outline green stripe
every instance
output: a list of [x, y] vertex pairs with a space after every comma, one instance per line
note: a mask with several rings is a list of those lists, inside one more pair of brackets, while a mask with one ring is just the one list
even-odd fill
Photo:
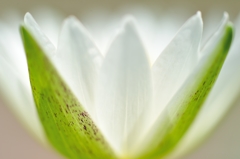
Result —
[[231, 44], [233, 33], [233, 29], [232, 25], [228, 24], [225, 29], [222, 37], [219, 41], [216, 47], [213, 51], [205, 64], [201, 67], [199, 67], [198, 71], [194, 72], [194, 79], [188, 80], [186, 87], [180, 89], [180, 90], [170, 103], [159, 119], [160, 122], [154, 125], [155, 131], [157, 127], [157, 133], [155, 133], [150, 145], [145, 154], [138, 158], [143, 159], [158, 159], [162, 158], [171, 152], [176, 146], [190, 127], [200, 110], [209, 93], [215, 82], [222, 67], [229, 50]]
[[39, 117], [44, 128], [47, 137], [51, 144], [61, 153], [69, 159], [94, 159], [98, 158], [107, 159], [111, 159], [116, 158], [111, 149], [92, 120], [61, 78], [44, 53], [44, 52], [36, 41], [26, 28], [24, 25], [20, 28], [25, 49], [28, 65], [30, 80], [33, 94]]

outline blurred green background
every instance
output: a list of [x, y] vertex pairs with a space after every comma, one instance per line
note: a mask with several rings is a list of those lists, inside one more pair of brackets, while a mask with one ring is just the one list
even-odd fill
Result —
[[167, 11], [168, 9], [177, 8], [184, 8], [194, 13], [196, 10], [200, 10], [204, 12], [214, 9], [218, 9], [221, 11], [228, 11], [231, 15], [235, 16], [239, 12], [240, 1], [236, 0], [17, 0], [19, 1], [13, 0], [1, 0], [0, 5], [0, 9], [18, 8], [23, 11], [27, 11], [33, 7], [43, 6], [47, 6], [52, 7], [59, 9], [67, 14], [77, 14], [81, 13], [82, 14], [87, 11], [91, 11], [96, 9], [103, 8], [113, 12], [117, 10], [122, 7], [127, 7], [132, 6], [141, 5], [150, 9], [163, 10]]

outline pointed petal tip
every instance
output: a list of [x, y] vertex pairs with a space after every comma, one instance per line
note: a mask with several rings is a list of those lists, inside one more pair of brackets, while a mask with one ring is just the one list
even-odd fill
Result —
[[76, 17], [71, 15], [72, 16], [70, 16], [65, 19], [64, 18], [63, 25], [69, 25], [73, 24], [76, 20]]
[[228, 12], [225, 11], [223, 14], [223, 16], [225, 19], [229, 19], [229, 15]]
[[67, 26], [72, 29], [76, 29], [76, 28], [80, 29], [80, 30], [85, 32], [86, 30], [86, 29], [82, 23], [80, 22], [78, 18], [72, 15], [70, 16], [64, 20], [64, 21], [63, 25], [66, 26]]
[[202, 18], [202, 14], [201, 11], [197, 11], [196, 16], [200, 18]]
[[27, 12], [24, 17], [24, 23], [23, 25], [25, 29], [26, 29], [33, 35], [34, 39], [36, 39], [41, 47], [44, 48], [44, 52], [45, 51], [49, 54], [50, 54], [54, 53], [56, 48], [55, 47], [45, 34], [43, 32], [38, 24], [32, 15], [28, 12]]
[[197, 12], [194, 17], [194, 19], [195, 17], [197, 21], [198, 20], [201, 25], [203, 25], [202, 16], [202, 15], [201, 11], [197, 11]]
[[71, 15], [67, 17], [64, 21], [71, 23], [78, 21], [78, 20], [75, 16]]
[[201, 32], [203, 31], [203, 24], [202, 15], [200, 11], [198, 11], [195, 15], [191, 16], [184, 24], [182, 27], [184, 28], [185, 27], [192, 27], [196, 29]]
[[229, 18], [229, 14], [226, 12], [224, 12], [223, 15], [222, 20], [222, 24], [226, 24], [228, 22]]
[[137, 21], [136, 23], [136, 18], [135, 17], [131, 15], [128, 15], [124, 17], [123, 22], [123, 26], [124, 30], [133, 29], [135, 30], [135, 28]]
[[32, 15], [28, 12], [24, 15], [24, 23], [27, 23], [28, 19], [33, 19]]
[[202, 15], [200, 11], [197, 11], [195, 15], [191, 16], [187, 21], [187, 22], [184, 23], [184, 25], [199, 26], [199, 28], [203, 28], [203, 24]]
[[26, 11], [25, 16], [31, 15], [29, 12], [27, 12]]
[[225, 27], [229, 25], [230, 27], [229, 16], [227, 12], [224, 12], [223, 15], [219, 28], [219, 31], [217, 32], [222, 32], [222, 31]]
[[26, 28], [32, 28], [35, 27], [33, 28], [39, 27], [39, 26], [34, 18], [31, 13], [27, 12], [24, 17], [24, 25], [28, 27]]
[[31, 22], [35, 22], [36, 24], [36, 22], [33, 16], [30, 12], [26, 12], [26, 14], [24, 16], [24, 23], [26, 24], [30, 21]]
[[32, 16], [30, 12], [26, 12], [24, 17], [27, 17]]

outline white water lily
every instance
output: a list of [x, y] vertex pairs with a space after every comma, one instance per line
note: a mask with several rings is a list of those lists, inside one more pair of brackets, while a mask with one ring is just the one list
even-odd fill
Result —
[[[39, 121], [34, 108], [35, 108], [26, 71], [27, 67], [24, 56], [20, 57], [23, 61], [19, 62], [19, 58], [9, 57], [11, 51], [2, 51], [1, 56], [1, 90], [5, 96], [14, 96], [17, 100], [10, 101], [28, 124], [31, 130], [44, 141], [46, 139], [44, 133], [55, 148], [68, 158], [160, 158], [169, 155], [176, 158], [190, 149], [205, 137], [214, 127], [230, 107], [239, 92], [239, 75], [231, 68], [238, 67], [237, 61], [232, 61], [238, 59], [237, 46], [238, 39], [235, 39], [233, 46], [213, 89], [211, 89], [220, 70], [230, 46], [232, 33], [232, 28], [225, 13], [219, 28], [207, 43], [204, 48], [200, 49], [202, 30], [202, 22], [200, 13], [197, 13], [184, 24], [172, 40], [152, 65], [138, 34], [134, 17], [127, 18], [118, 34], [110, 46], [105, 57], [100, 52], [95, 45], [84, 27], [76, 18], [72, 17], [65, 20], [61, 31], [57, 50], [42, 32], [30, 14], [26, 14], [22, 31], [22, 35], [26, 51], [32, 89], [41, 123]], [[226, 83], [229, 75], [234, 76], [232, 83]], [[31, 110], [21, 107], [27, 105], [31, 106]], [[229, 95], [228, 100], [222, 98]], [[51, 64], [56, 67], [57, 73]], [[5, 44], [6, 49], [11, 49]], [[233, 93], [230, 97], [229, 92]]]

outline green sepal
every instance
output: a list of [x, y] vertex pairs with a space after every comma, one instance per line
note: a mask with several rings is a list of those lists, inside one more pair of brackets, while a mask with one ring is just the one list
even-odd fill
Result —
[[207, 58], [203, 64], [199, 64], [199, 66], [192, 75], [190, 79], [187, 80], [171, 101], [153, 126], [148, 136], [150, 140], [146, 138], [147, 143], [143, 152], [141, 156], [136, 158], [143, 159], [159, 159], [163, 158], [170, 153], [176, 146], [190, 127], [199, 112], [201, 108], [216, 80], [222, 67], [228, 53], [229, 49], [231, 45], [233, 34], [233, 27], [231, 23], [228, 23], [225, 27], [223, 31], [223, 35], [209, 56], [204, 57]]
[[112, 150], [88, 114], [69, 89], [53, 66], [43, 50], [33, 36], [23, 24], [20, 28], [26, 54], [32, 91], [37, 109], [39, 117], [46, 134], [46, 136], [51, 144], [63, 155], [70, 159], [94, 159], [98, 158], [107, 159], [112, 159], [116, 158]]

